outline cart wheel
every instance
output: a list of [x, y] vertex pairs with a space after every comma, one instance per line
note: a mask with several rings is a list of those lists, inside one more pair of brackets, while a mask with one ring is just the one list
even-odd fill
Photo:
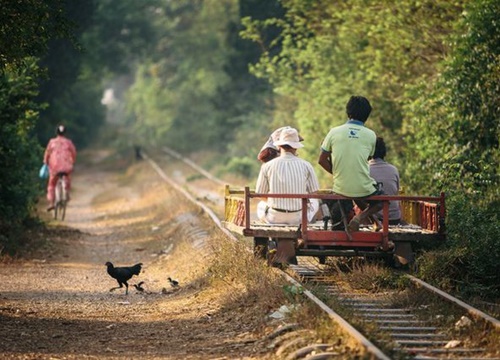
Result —
[[415, 262], [415, 256], [412, 248], [412, 244], [408, 242], [399, 242], [395, 244], [394, 259], [394, 266], [403, 269], [410, 269]]
[[419, 267], [416, 259], [414, 257], [412, 261], [408, 264], [408, 272], [411, 274], [417, 274], [419, 270]]
[[257, 258], [265, 260], [267, 259], [268, 245], [268, 243], [269, 239], [265, 237], [254, 237], [254, 256]]

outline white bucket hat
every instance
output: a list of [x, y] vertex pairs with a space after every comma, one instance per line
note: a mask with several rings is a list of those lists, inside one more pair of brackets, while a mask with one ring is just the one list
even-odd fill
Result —
[[303, 147], [303, 144], [300, 143], [300, 138], [297, 130], [293, 128], [286, 128], [281, 131], [279, 138], [279, 140], [274, 142], [274, 146], [288, 145], [293, 148], [297, 149]]

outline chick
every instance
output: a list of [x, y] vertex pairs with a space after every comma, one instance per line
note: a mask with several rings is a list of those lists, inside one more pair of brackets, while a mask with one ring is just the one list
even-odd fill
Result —
[[168, 280], [171, 286], [175, 288], [176, 288], [180, 285], [179, 284], [178, 280], [174, 279], [173, 279], [170, 277], [168, 277]]
[[133, 284], [133, 285], [137, 291], [142, 293], [143, 291], [144, 293], [144, 288], [142, 286], [144, 283], [144, 281], [142, 281], [137, 284]]

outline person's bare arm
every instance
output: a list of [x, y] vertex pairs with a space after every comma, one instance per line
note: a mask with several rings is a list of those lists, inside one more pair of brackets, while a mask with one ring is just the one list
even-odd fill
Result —
[[51, 146], [51, 142], [50, 140], [45, 150], [44, 154], [43, 163], [48, 165], [49, 158], [52, 150], [50, 144]]
[[327, 152], [322, 150], [319, 157], [318, 164], [329, 173], [332, 174], [332, 170], [331, 153]]
[[76, 161], [76, 149], [73, 143], [74, 142], [70, 142], [70, 147], [73, 163], [77, 162]]

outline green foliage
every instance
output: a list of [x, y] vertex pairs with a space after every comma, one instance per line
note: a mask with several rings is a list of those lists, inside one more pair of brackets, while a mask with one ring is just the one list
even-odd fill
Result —
[[[233, 0], [213, 1], [185, 0], [177, 1], [157, 0], [144, 4], [140, 2], [109, 0], [99, 2], [95, 17], [97, 24], [84, 36], [85, 44], [95, 50], [90, 57], [96, 66], [103, 66], [116, 74], [131, 67], [135, 77], [122, 81], [125, 77], [110, 78], [106, 82], [108, 87], [113, 89], [117, 100], [112, 109], [113, 117], [126, 126], [126, 143], [167, 145], [179, 151], [188, 152], [206, 149], [225, 151], [235, 139], [242, 137], [250, 127], [254, 130], [262, 125], [263, 115], [272, 104], [272, 100], [269, 96], [270, 88], [266, 82], [251, 75], [247, 65], [258, 57], [258, 47], [248, 41], [243, 41], [237, 36], [240, 29], [239, 14], [276, 14], [275, 1], [249, 0], [241, 1]], [[239, 155], [246, 156], [257, 149], [241, 148], [236, 149]], [[115, 59], [116, 51], [122, 55]]]
[[415, 100], [407, 105], [406, 112], [412, 116], [405, 129], [408, 149], [406, 176], [407, 182], [412, 188], [428, 193], [446, 191], [448, 195], [448, 249], [435, 251], [426, 255], [419, 260], [421, 274], [447, 289], [452, 289], [471, 296], [480, 292], [485, 296], [494, 298], [499, 296], [500, 270], [498, 262], [499, 251], [498, 242], [500, 229], [498, 216], [499, 208], [499, 171], [500, 155], [498, 141], [500, 137], [498, 117], [499, 103], [498, 67], [500, 63], [500, 29], [497, 19], [500, 12], [500, 5], [497, 1], [480, 0], [471, 2], [457, 27], [449, 57], [443, 64], [442, 76], [432, 82], [422, 83], [412, 89]]
[[235, 174], [241, 176], [245, 178], [252, 178], [258, 174], [260, 164], [254, 158], [244, 157], [243, 158], [237, 157], [231, 157], [227, 164], [222, 170], [223, 173], [228, 173]]
[[16, 248], [16, 237], [25, 222], [29, 219], [32, 208], [40, 194], [40, 183], [38, 179], [38, 171], [41, 165], [41, 149], [31, 132], [38, 115], [39, 106], [35, 103], [34, 99], [37, 94], [37, 87], [36, 78], [38, 74], [38, 69], [33, 58], [30, 64], [26, 59], [25, 66], [14, 69], [7, 69], [0, 77], [0, 169], [0, 230], [0, 248], [12, 253]]
[[467, 11], [462, 25], [463, 35], [458, 37], [455, 41], [455, 50], [444, 75], [447, 87], [451, 90], [449, 107], [455, 113], [453, 131], [458, 149], [458, 153], [451, 165], [456, 167], [462, 178], [462, 182], [468, 191], [480, 191], [484, 201], [498, 199], [500, 195], [499, 187], [500, 183], [500, 151], [499, 147], [500, 139], [499, 113], [500, 107], [500, 26], [498, 19], [500, 12], [500, 2], [491, 0], [481, 0], [471, 4]]
[[[68, 17], [72, 10], [84, 18], [86, 13], [80, 10], [90, 6], [90, 2], [68, 4], [60, 0], [20, 0], [2, 2], [0, 42], [0, 166], [2, 170], [0, 176], [0, 248], [13, 253], [19, 245], [21, 234], [29, 224], [33, 223], [31, 215], [34, 205], [41, 194], [42, 184], [37, 175], [42, 162], [42, 151], [36, 135], [43, 135], [45, 120], [39, 114], [47, 110], [47, 104], [52, 105], [51, 118], [47, 123], [61, 120], [61, 115], [56, 110], [64, 106], [62, 97], [73, 84], [79, 65], [75, 58], [77, 45], [68, 47], [68, 42], [59, 42], [54, 39], [67, 38], [74, 42], [73, 32], [75, 24]], [[47, 82], [42, 83], [41, 79], [48, 80], [47, 75], [59, 81], [59, 86], [47, 86]], [[47, 56], [41, 60], [33, 56], [44, 57], [49, 49], [54, 56]], [[75, 50], [72, 56], [65, 56], [72, 52], [67, 49]], [[83, 100], [81, 91], [77, 96]], [[51, 126], [51, 135], [55, 128]]]
[[226, 108], [231, 106], [227, 98], [222, 97], [231, 79], [226, 71], [233, 51], [229, 45], [229, 29], [237, 20], [237, 1], [227, 0], [215, 2], [201, 2], [193, 0], [184, 0], [175, 2], [164, 1], [153, 22], [159, 40], [155, 45], [154, 54], [137, 69], [135, 82], [128, 93], [128, 108], [134, 119], [133, 131], [135, 135], [156, 143], [166, 144], [181, 151], [197, 150], [203, 148], [224, 149], [232, 118], [227, 116]]
[[40, 83], [40, 93], [38, 101], [47, 105], [40, 113], [40, 121], [37, 122], [35, 130], [39, 140], [44, 146], [55, 134], [55, 127], [62, 122], [68, 129], [68, 134], [79, 148], [86, 145], [104, 119], [100, 98], [103, 91], [101, 81], [102, 69], [99, 73], [92, 69], [86, 56], [90, 49], [82, 52], [81, 43], [82, 33], [89, 28], [95, 6], [94, 2], [71, 2], [65, 5], [63, 14], [73, 25], [71, 38], [55, 38], [51, 39], [47, 53], [40, 59], [40, 66], [46, 70], [46, 76]]
[[2, 27], [0, 33], [0, 71], [3, 71], [7, 65], [22, 66], [25, 60], [30, 63], [29, 57], [44, 55], [48, 48], [49, 40], [56, 36], [70, 36], [70, 32], [71, 24], [64, 15], [64, 0], [17, 0], [15, 1], [2, 1], [1, 5], [2, 9], [0, 13], [0, 23]]
[[131, 87], [128, 94], [127, 106], [133, 117], [133, 121], [131, 125], [132, 138], [134, 139], [134, 143], [145, 143], [138, 139], [145, 138], [157, 145], [159, 140], [164, 138], [166, 133], [170, 130], [174, 119], [173, 114], [173, 109], [176, 105], [178, 99], [175, 93], [162, 86], [161, 79], [156, 78], [153, 69], [149, 69], [149, 65], [142, 65], [137, 70], [135, 82]]
[[[53, 118], [58, 123], [66, 124], [68, 131], [68, 135], [79, 149], [90, 143], [94, 140], [104, 121], [105, 117], [105, 110], [101, 103], [102, 91], [102, 87], [97, 85], [95, 78], [86, 79], [82, 77], [65, 90], [66, 92], [53, 100], [51, 106], [53, 110], [50, 114], [58, 114]], [[56, 124], [50, 130], [51, 137], [55, 136], [55, 132]], [[48, 114], [44, 112], [46, 118]]]
[[[258, 64], [252, 67], [253, 72], [258, 76], [267, 78], [274, 86], [276, 92], [293, 98], [296, 102], [296, 108], [289, 109], [297, 120], [302, 134], [316, 146], [306, 150], [306, 157], [312, 161], [317, 159], [319, 145], [330, 128], [346, 121], [345, 104], [351, 94], [361, 94], [369, 98], [375, 108], [367, 126], [373, 127], [393, 147], [396, 154], [403, 154], [400, 132], [404, 119], [402, 106], [409, 99], [404, 96], [407, 87], [423, 79], [428, 79], [436, 74], [436, 66], [446, 53], [445, 41], [462, 9], [462, 1], [400, 1], [396, 4], [384, 0], [320, 1], [282, 0], [286, 12], [283, 19], [275, 18], [263, 20], [243, 19], [246, 29], [242, 36], [264, 45], [268, 43]], [[272, 42], [266, 42], [262, 35], [270, 27], [280, 28], [279, 34]], [[396, 158], [394, 162], [398, 165], [402, 163]]]
[[480, 202], [487, 203], [499, 198], [499, 174], [500, 152], [499, 147], [500, 131], [498, 113], [500, 109], [500, 71], [500, 25], [497, 20], [500, 9], [500, 4], [496, 1], [479, 0], [472, 3], [465, 12], [449, 58], [444, 64], [443, 75], [434, 83], [420, 85], [414, 89], [417, 100], [408, 105], [407, 113], [414, 115], [407, 127], [408, 161], [407, 175], [408, 183], [415, 189], [454, 192], [479, 195]]
[[466, 296], [474, 296], [479, 293], [486, 298], [494, 299], [500, 297], [500, 264], [497, 260], [500, 256], [500, 249], [497, 242], [500, 237], [500, 220], [498, 215], [500, 211], [500, 202], [493, 203], [488, 207], [477, 207], [476, 199], [463, 196], [457, 197], [448, 202], [448, 219], [447, 228], [448, 234], [447, 249], [431, 252], [419, 259], [419, 270], [423, 277], [436, 283], [444, 289], [457, 291]]
[[86, 49], [86, 63], [91, 66], [92, 72], [108, 74], [127, 74], [133, 70], [133, 65], [145, 56], [151, 55], [158, 40], [154, 27], [155, 23], [162, 13], [162, 5], [166, 1], [160, 0], [137, 1], [133, 0], [100, 0], [95, 2], [95, 11], [86, 20], [92, 20], [92, 26], [86, 29], [82, 37], [82, 42]]

